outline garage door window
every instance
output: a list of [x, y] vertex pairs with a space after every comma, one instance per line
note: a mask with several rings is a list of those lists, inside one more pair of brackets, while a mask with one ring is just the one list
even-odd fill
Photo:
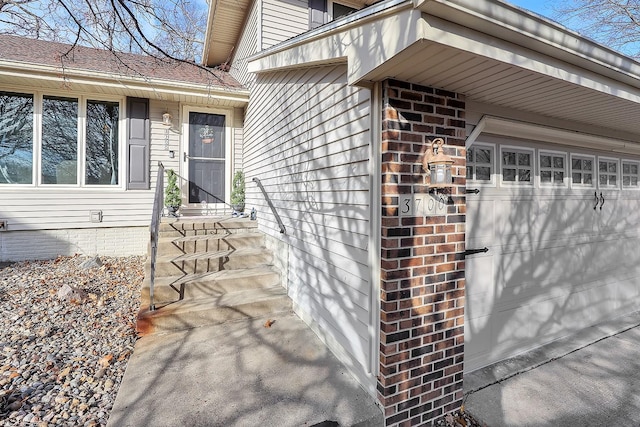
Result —
[[539, 155], [540, 179], [541, 184], [548, 186], [548, 185], [561, 186], [565, 184], [564, 180], [566, 173], [566, 155], [562, 153], [555, 153], [542, 151]]
[[478, 145], [469, 148], [467, 152], [467, 179], [484, 183], [492, 183], [494, 174], [494, 150], [493, 146]]
[[618, 188], [618, 161], [615, 159], [599, 158], [599, 183], [601, 188]]
[[505, 149], [502, 152], [502, 182], [532, 184], [533, 156], [532, 151]]
[[592, 157], [580, 156], [572, 156], [571, 166], [572, 170], [572, 185], [579, 187], [594, 187], [593, 176], [593, 165], [594, 161]]
[[636, 162], [622, 161], [622, 184], [624, 188], [639, 188], [639, 164]]

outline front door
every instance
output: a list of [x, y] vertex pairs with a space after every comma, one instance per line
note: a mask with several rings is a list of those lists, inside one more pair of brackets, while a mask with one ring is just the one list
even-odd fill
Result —
[[227, 197], [227, 169], [228, 165], [227, 159], [226, 116], [222, 114], [218, 114], [189, 111], [188, 116], [188, 150], [185, 156], [188, 179], [188, 205], [193, 208], [199, 208], [208, 211], [218, 208], [223, 208]]

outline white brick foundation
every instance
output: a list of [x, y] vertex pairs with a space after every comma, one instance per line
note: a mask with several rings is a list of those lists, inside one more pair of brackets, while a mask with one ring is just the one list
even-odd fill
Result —
[[115, 228], [75, 229], [0, 232], [0, 261], [14, 261], [44, 259], [51, 259], [61, 255], [70, 255], [79, 254], [89, 256], [99, 255], [112, 256], [146, 255], [149, 238], [149, 232], [148, 227], [120, 227]]

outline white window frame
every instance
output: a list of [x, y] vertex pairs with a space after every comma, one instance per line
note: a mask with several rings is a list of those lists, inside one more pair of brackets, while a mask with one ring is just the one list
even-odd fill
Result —
[[[542, 188], [568, 188], [568, 166], [567, 162], [568, 158], [567, 152], [543, 149], [539, 149], [537, 154], [538, 174], [537, 178], [539, 187]], [[562, 157], [564, 166], [563, 173], [563, 179], [562, 183], [557, 183], [553, 180], [554, 172], [558, 170], [553, 165], [553, 157]], [[541, 156], [552, 156], [552, 164], [550, 168], [542, 166]], [[552, 182], [542, 182], [542, 171], [551, 171]]]
[[[622, 158], [621, 161], [621, 188], [624, 190], [640, 190], [640, 161], [627, 159]], [[624, 168], [625, 164], [628, 165], [636, 165], [638, 173], [634, 174], [630, 173], [626, 174], [624, 172]], [[625, 176], [634, 177], [637, 179], [636, 186], [632, 185], [625, 186], [624, 181]]]
[[[521, 147], [520, 146], [500, 145], [500, 154], [498, 160], [500, 167], [500, 182], [501, 186], [519, 186], [534, 187], [535, 183], [535, 171], [536, 161], [535, 150], [531, 148]], [[512, 166], [503, 164], [503, 156], [505, 152], [525, 153], [530, 155], [530, 164], [528, 167], [530, 170], [530, 181], [519, 181], [519, 168], [516, 161], [515, 169], [516, 169], [516, 181], [504, 181], [504, 172], [505, 166]], [[511, 167], [507, 167], [507, 169], [512, 169]]]
[[[620, 158], [600, 156], [599, 155], [597, 161], [598, 183], [598, 188], [601, 189], [619, 190], [621, 187], [621, 165]], [[600, 169], [600, 161], [607, 163], [607, 167], [612, 163], [616, 163], [616, 174], [615, 172], [616, 180], [616, 185], [606, 184], [601, 184], [600, 181], [601, 174]], [[609, 176], [614, 175], [608, 171], [605, 175]]]
[[[491, 162], [489, 166], [490, 168], [490, 181], [482, 180], [478, 180], [468, 176], [466, 178], [468, 182], [474, 185], [492, 187], [496, 187], [496, 174], [497, 176], [496, 159], [497, 147], [495, 144], [476, 142], [466, 150], [472, 150], [476, 148], [486, 148], [491, 150]], [[472, 164], [474, 168], [474, 176], [475, 174], [475, 168], [478, 166], [475, 161]], [[479, 166], [486, 166], [488, 165], [482, 164]], [[466, 172], [466, 166], [465, 169]]]
[[[34, 100], [33, 137], [33, 157], [32, 184], [0, 184], [0, 189], [21, 187], [54, 189], [58, 188], [71, 189], [80, 188], [84, 189], [121, 190], [125, 188], [126, 174], [126, 123], [125, 98], [112, 96], [79, 94], [71, 94], [67, 92], [53, 91], [35, 91], [0, 87], [1, 91], [28, 95], [32, 95]], [[76, 99], [78, 103], [77, 154], [78, 158], [76, 168], [77, 184], [47, 184], [42, 182], [42, 145], [43, 101], [45, 96], [60, 97]], [[89, 100], [94, 101], [117, 102], [119, 107], [118, 136], [119, 140], [118, 155], [118, 185], [106, 185], [86, 184], [86, 104]]]
[[[572, 189], [591, 189], [596, 188], [598, 180], [597, 165], [596, 156], [578, 153], [571, 153], [569, 163], [569, 179], [570, 185]], [[592, 184], [574, 183], [573, 178], [574, 169], [573, 168], [573, 159], [588, 160], [592, 160], [592, 168], [591, 172], [592, 178]], [[583, 170], [581, 168], [580, 173], [583, 174]]]

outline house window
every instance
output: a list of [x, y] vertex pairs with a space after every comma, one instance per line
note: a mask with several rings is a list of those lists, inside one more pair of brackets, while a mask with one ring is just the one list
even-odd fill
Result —
[[119, 102], [114, 102], [88, 100], [86, 116], [86, 157], [85, 184], [90, 185], [117, 185], [119, 168], [118, 156], [119, 144]]
[[29, 94], [21, 94], [6, 92], [0, 92], [0, 184], [32, 184], [33, 178], [33, 151], [34, 96]]
[[44, 96], [42, 103], [42, 120], [41, 175], [43, 184], [77, 184], [78, 140], [78, 100], [71, 98]]
[[339, 18], [347, 15], [357, 10], [356, 8], [350, 7], [343, 4], [333, 2], [332, 4], [331, 11], [332, 15], [330, 16], [330, 20], [335, 20]]
[[467, 160], [466, 164], [467, 178], [468, 180], [479, 181], [487, 183], [492, 181], [494, 165], [494, 150], [492, 146], [475, 145], [467, 150]]
[[599, 183], [600, 187], [618, 187], [618, 161], [614, 159], [599, 158], [598, 164], [599, 178]]
[[540, 181], [541, 185], [564, 185], [564, 180], [566, 172], [566, 155], [561, 153], [544, 152], [540, 152], [539, 155]]
[[592, 157], [580, 156], [572, 156], [571, 161], [572, 185], [575, 186], [584, 186], [593, 187], [593, 165], [594, 161]]
[[622, 184], [624, 188], [639, 188], [640, 177], [639, 170], [639, 166], [638, 162], [622, 161]]
[[[34, 184], [34, 176], [39, 177], [35, 185], [73, 185], [78, 186], [119, 185], [119, 165], [121, 134], [119, 123], [121, 110], [119, 101], [92, 100], [81, 97], [74, 98], [48, 95], [20, 94], [0, 91], [0, 184]], [[34, 130], [34, 122], [39, 124]], [[34, 160], [34, 152], [39, 154]]]
[[532, 157], [532, 152], [527, 150], [509, 149], [504, 149], [502, 152], [502, 182], [524, 183], [531, 184], [532, 182], [532, 174], [533, 166]]

